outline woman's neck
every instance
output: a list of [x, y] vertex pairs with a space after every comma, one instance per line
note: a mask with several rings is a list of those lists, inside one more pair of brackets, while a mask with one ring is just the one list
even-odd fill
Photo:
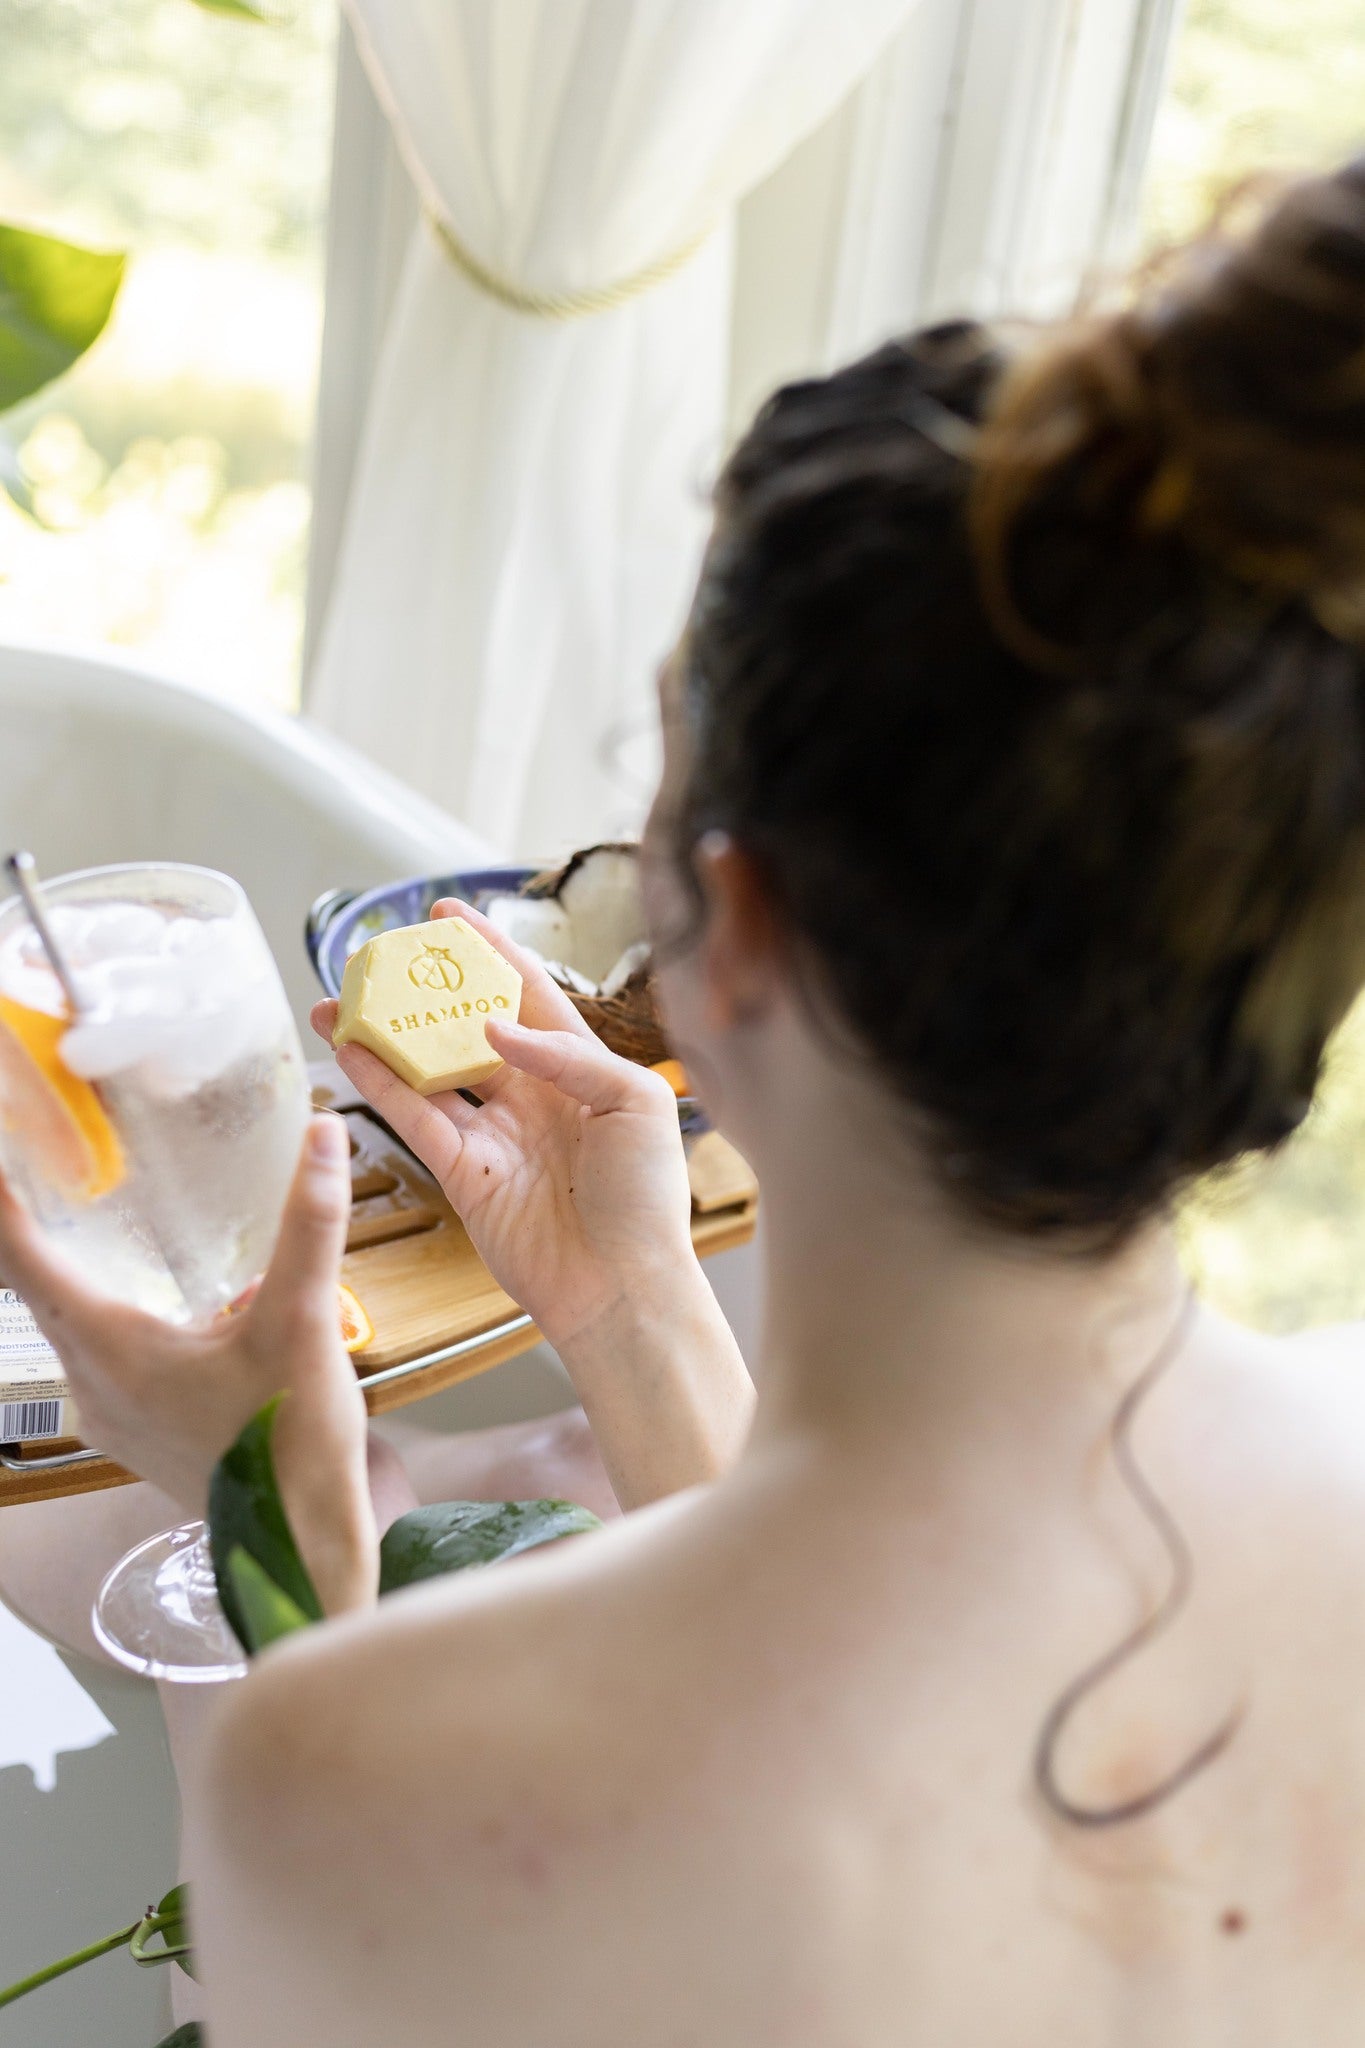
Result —
[[887, 1136], [884, 1106], [881, 1129], [853, 1114], [834, 1131], [817, 1120], [789, 1122], [759, 1168], [763, 1186], [768, 1310], [755, 1445], [794, 1433], [857, 1446], [860, 1454], [896, 1459], [907, 1441], [942, 1452], [1000, 1440], [1017, 1456], [1045, 1440], [1073, 1450], [1093, 1438], [1120, 1392], [1142, 1369], [1178, 1319], [1185, 1290], [1171, 1231], [1152, 1224], [1114, 1255], [1082, 1258], [975, 1224], [951, 1205], [899, 1138]]

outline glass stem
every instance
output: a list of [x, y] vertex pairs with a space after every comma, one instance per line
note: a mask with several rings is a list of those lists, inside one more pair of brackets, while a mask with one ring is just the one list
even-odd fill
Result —
[[188, 1574], [197, 1590], [217, 1598], [217, 1584], [211, 1552], [208, 1524], [205, 1520], [198, 1535], [188, 1553]]

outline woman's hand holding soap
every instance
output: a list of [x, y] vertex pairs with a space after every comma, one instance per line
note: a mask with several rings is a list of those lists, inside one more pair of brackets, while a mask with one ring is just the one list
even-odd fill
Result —
[[[365, 1045], [343, 1042], [336, 1053], [344, 1073], [436, 1176], [497, 1282], [531, 1313], [574, 1377], [623, 1506], [709, 1476], [737, 1452], [747, 1428], [753, 1389], [693, 1252], [690, 1234], [690, 1193], [673, 1092], [664, 1079], [613, 1054], [596, 1037], [539, 963], [467, 906], [449, 899], [435, 906], [432, 919], [457, 918], [496, 950], [523, 981], [519, 1023], [498, 1012], [483, 1019], [488, 1045], [503, 1064], [478, 1083], [479, 1108], [454, 1092], [421, 1095]], [[314, 1027], [331, 1042], [338, 1006], [327, 1001], [313, 1010]]]

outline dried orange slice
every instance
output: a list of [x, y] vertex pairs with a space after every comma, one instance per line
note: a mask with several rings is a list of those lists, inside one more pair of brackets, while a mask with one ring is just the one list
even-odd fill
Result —
[[70, 1073], [60, 1058], [59, 1044], [68, 1027], [66, 1019], [0, 996], [0, 1121], [16, 1137], [20, 1150], [38, 1164], [55, 1186], [71, 1201], [92, 1202], [117, 1187], [125, 1175], [125, 1161], [117, 1134], [92, 1085]]
[[344, 1285], [339, 1285], [338, 1292], [342, 1334], [346, 1350], [352, 1354], [361, 1351], [373, 1340], [375, 1333], [373, 1325], [361, 1302], [351, 1289]]

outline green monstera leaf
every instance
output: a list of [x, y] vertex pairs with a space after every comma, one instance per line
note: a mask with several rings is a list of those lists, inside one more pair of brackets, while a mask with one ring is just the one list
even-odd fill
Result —
[[216, 1466], [210, 1483], [208, 1520], [211, 1550], [219, 1598], [232, 1629], [249, 1655], [292, 1629], [322, 1619], [322, 1608], [291, 1531], [278, 1488], [271, 1447], [275, 1419], [282, 1397], [278, 1395], [255, 1415]]
[[380, 1595], [415, 1582], [508, 1558], [530, 1549], [601, 1527], [598, 1518], [585, 1508], [564, 1501], [536, 1500], [511, 1502], [452, 1502], [418, 1508], [402, 1516], [387, 1530], [380, 1547]]
[[0, 411], [15, 405], [69, 369], [100, 335], [110, 316], [124, 275], [125, 257], [121, 252], [95, 250], [0, 222]]
[[246, 1626], [249, 1648], [255, 1652], [309, 1624], [309, 1617], [269, 1576], [261, 1565], [239, 1545], [229, 1555], [227, 1567], [228, 1578]]
[[[210, 1485], [208, 1529], [219, 1596], [230, 1624], [249, 1655], [322, 1617], [321, 1606], [291, 1531], [278, 1486], [270, 1445], [281, 1396], [275, 1398], [252, 1419], [215, 1469]], [[380, 1594], [386, 1594], [412, 1583], [495, 1562], [602, 1526], [588, 1509], [559, 1499], [492, 1502], [457, 1501], [421, 1507], [399, 1518], [386, 1533], [380, 1547]]]

